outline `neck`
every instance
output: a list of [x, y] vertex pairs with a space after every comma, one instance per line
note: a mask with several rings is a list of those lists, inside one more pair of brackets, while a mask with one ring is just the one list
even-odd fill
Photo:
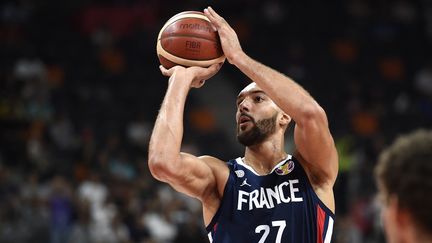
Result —
[[276, 165], [287, 157], [287, 154], [284, 149], [284, 141], [282, 135], [282, 140], [270, 139], [263, 142], [263, 143], [247, 147], [246, 147], [244, 159], [245, 163], [252, 167], [255, 171], [262, 175], [268, 174]]
[[407, 229], [407, 238], [406, 242], [411, 242], [416, 243], [414, 242], [432, 243], [432, 234], [424, 232], [423, 230], [419, 230], [419, 228], [417, 225], [413, 224]]
[[432, 243], [432, 233], [428, 231], [425, 227], [421, 226], [416, 222], [411, 213], [407, 212], [407, 211], [402, 209], [398, 209], [398, 213], [396, 220], [399, 222], [398, 227], [398, 238], [401, 240], [398, 242], [411, 243], [421, 242], [424, 243]]

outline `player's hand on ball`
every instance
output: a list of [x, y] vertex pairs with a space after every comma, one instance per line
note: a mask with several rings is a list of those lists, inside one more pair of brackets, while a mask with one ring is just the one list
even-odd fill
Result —
[[175, 66], [169, 69], [164, 68], [161, 64], [160, 67], [159, 65], [162, 75], [171, 77], [170, 82], [177, 75], [184, 75], [185, 79], [190, 80], [190, 88], [198, 88], [202, 87], [205, 83], [205, 81], [215, 75], [219, 71], [223, 64], [224, 63], [217, 63], [219, 64], [214, 64], [207, 68], [199, 67], [195, 66], [186, 68], [181, 66]]
[[214, 27], [218, 32], [220, 39], [223, 51], [226, 57], [231, 64], [236, 56], [242, 52], [242, 49], [237, 35], [233, 28], [229, 25], [225, 19], [218, 14], [210, 7], [204, 9], [204, 13]]

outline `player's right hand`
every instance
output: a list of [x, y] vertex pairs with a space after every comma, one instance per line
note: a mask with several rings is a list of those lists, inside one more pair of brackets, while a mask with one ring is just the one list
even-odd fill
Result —
[[233, 61], [235, 61], [236, 57], [243, 52], [237, 35], [233, 28], [229, 25], [225, 19], [218, 14], [210, 7], [204, 9], [204, 13], [214, 27], [218, 32], [220, 39], [223, 51], [229, 63], [234, 64]]

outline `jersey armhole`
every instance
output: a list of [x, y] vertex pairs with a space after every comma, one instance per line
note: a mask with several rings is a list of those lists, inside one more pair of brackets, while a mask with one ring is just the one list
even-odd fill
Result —
[[[223, 193], [221, 202], [215, 214], [208, 225], [206, 226], [206, 230], [208, 233], [212, 231], [213, 228], [217, 222], [222, 211], [222, 209], [225, 203], [225, 200], [226, 196], [225, 196], [230, 188], [231, 188], [233, 183], [234, 183], [234, 178], [233, 171], [229, 168], [230, 172], [226, 182], [225, 185]], [[228, 167], [231, 167], [230, 166], [228, 163]]]
[[309, 178], [306, 172], [301, 163], [296, 157], [292, 156], [292, 159], [301, 167], [302, 171], [303, 174], [304, 172], [304, 176], [306, 179], [307, 186], [308, 186], [312, 193], [312, 195], [315, 199], [319, 205], [321, 209], [325, 211], [330, 217], [334, 219], [335, 217], [335, 213], [326, 206], [324, 202], [322, 202], [322, 201], [316, 193], [311, 184], [309, 180]]
[[320, 199], [316, 194], [314, 190], [313, 192], [313, 189], [312, 189], [314, 196], [316, 199], [321, 209], [325, 211], [327, 215], [334, 219], [335, 219], [335, 213], [331, 212], [333, 211], [329, 209]]

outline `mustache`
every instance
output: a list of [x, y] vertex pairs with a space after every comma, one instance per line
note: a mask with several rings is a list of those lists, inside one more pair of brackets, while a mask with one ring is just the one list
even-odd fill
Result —
[[247, 117], [254, 123], [255, 123], [255, 119], [250, 115], [246, 113], [242, 112], [241, 111], [239, 118], [243, 117], [241, 116], [246, 116]]

